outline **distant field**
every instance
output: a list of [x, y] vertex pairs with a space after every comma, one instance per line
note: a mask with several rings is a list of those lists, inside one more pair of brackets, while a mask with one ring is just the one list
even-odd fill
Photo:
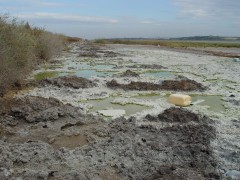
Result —
[[135, 45], [133, 44], [140, 45], [151, 45], [168, 47], [177, 48], [197, 47], [216, 47], [235, 48], [240, 48], [240, 41], [189, 41], [171, 40], [139, 40], [113, 39], [99, 39], [94, 41], [95, 43], [108, 44], [130, 44]]

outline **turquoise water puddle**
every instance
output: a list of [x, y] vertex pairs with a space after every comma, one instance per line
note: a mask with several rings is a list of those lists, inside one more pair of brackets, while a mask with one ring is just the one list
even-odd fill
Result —
[[115, 73], [113, 72], [106, 72], [108, 71], [104, 72], [100, 72], [96, 70], [80, 70], [74, 73], [71, 74], [74, 75], [78, 77], [88, 78], [95, 77], [110, 77]]
[[154, 72], [147, 72], [142, 74], [145, 76], [159, 78], [165, 78], [174, 79], [176, 77], [172, 72], [164, 71], [158, 71]]
[[225, 111], [225, 108], [224, 108], [222, 100], [221, 101], [222, 96], [210, 95], [191, 95], [193, 104], [196, 101], [204, 100], [204, 101], [196, 105], [204, 105], [209, 106], [209, 110], [211, 111], [218, 112]]

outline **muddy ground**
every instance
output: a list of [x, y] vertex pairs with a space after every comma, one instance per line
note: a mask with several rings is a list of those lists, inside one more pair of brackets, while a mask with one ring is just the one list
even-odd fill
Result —
[[[239, 117], [240, 97], [238, 93], [238, 64], [230, 59], [226, 59], [207, 55], [201, 52], [187, 50], [160, 50], [156, 47], [126, 46], [121, 45], [103, 46], [84, 44], [72, 44], [69, 52], [63, 53], [61, 57], [55, 59], [48, 65], [50, 70], [55, 69], [60, 72], [67, 71], [57, 77], [37, 81], [30, 78], [23, 85], [19, 84], [19, 89], [27, 87], [29, 91], [22, 91], [16, 94], [11, 93], [0, 100], [0, 179], [114, 179], [240, 179], [240, 147], [239, 143], [240, 121]], [[217, 111], [211, 111], [205, 106], [198, 105], [182, 108], [169, 104], [166, 99], [167, 95], [175, 92], [208, 95], [222, 95], [225, 110]], [[115, 118], [104, 117], [95, 112], [91, 112], [85, 103], [94, 99], [115, 98], [113, 102], [125, 104], [119, 108], [131, 104], [149, 106], [146, 110], [132, 115]], [[93, 71], [102, 75], [88, 78], [81, 77], [76, 73], [84, 70], [88, 73]], [[84, 67], [79, 70], [75, 70], [79, 67], [79, 60]], [[161, 76], [151, 76], [156, 74]]]
[[[209, 142], [216, 137], [213, 125], [213, 121], [205, 116], [201, 116], [180, 108], [173, 108], [166, 110], [155, 118], [150, 115], [143, 118], [144, 125], [138, 126], [134, 117], [127, 119], [122, 117], [109, 122], [104, 121], [98, 117], [82, 114], [81, 110], [68, 104], [64, 105], [55, 99], [47, 99], [29, 96], [19, 99], [13, 99], [5, 105], [1, 103], [5, 108], [1, 108], [1, 142], [0, 146], [1, 156], [0, 162], [1, 166], [1, 171], [0, 175], [1, 179], [14, 179], [20, 177], [34, 179], [47, 179], [51, 178], [70, 179], [152, 179], [160, 178], [183, 179], [196, 177], [200, 179], [211, 178], [220, 179], [220, 175], [217, 169], [217, 164], [212, 153], [212, 149]], [[154, 125], [150, 124], [153, 120], [156, 124]], [[70, 143], [75, 141], [75, 145]]]

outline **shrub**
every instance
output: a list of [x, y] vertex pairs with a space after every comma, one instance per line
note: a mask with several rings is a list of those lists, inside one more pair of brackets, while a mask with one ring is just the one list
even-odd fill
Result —
[[60, 52], [64, 46], [65, 40], [64, 36], [48, 32], [43, 29], [39, 28], [31, 28], [28, 23], [19, 22], [15, 19], [10, 19], [7, 15], [2, 15], [0, 18], [0, 97], [10, 88], [14, 86], [17, 82], [26, 77], [35, 65], [48, 60], [53, 56]]

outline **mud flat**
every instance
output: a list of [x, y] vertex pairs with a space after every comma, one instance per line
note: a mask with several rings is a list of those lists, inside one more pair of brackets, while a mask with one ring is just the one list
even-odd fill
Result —
[[[8, 96], [0, 99], [0, 179], [228, 179], [240, 179], [240, 94], [240, 63], [230, 56], [222, 57], [207, 53], [198, 53], [190, 51], [162, 49], [158, 47], [142, 46], [114, 45], [99, 46], [88, 44], [75, 43], [69, 46], [69, 51], [54, 59], [51, 64], [46, 64], [33, 73], [29, 80], [30, 84], [35, 86], [27, 91], [21, 91], [13, 97]], [[193, 105], [183, 108], [177, 107], [168, 103], [167, 98], [172, 93], [190, 94], [193, 98]], [[127, 112], [118, 118], [102, 116], [99, 112], [112, 112]]]

